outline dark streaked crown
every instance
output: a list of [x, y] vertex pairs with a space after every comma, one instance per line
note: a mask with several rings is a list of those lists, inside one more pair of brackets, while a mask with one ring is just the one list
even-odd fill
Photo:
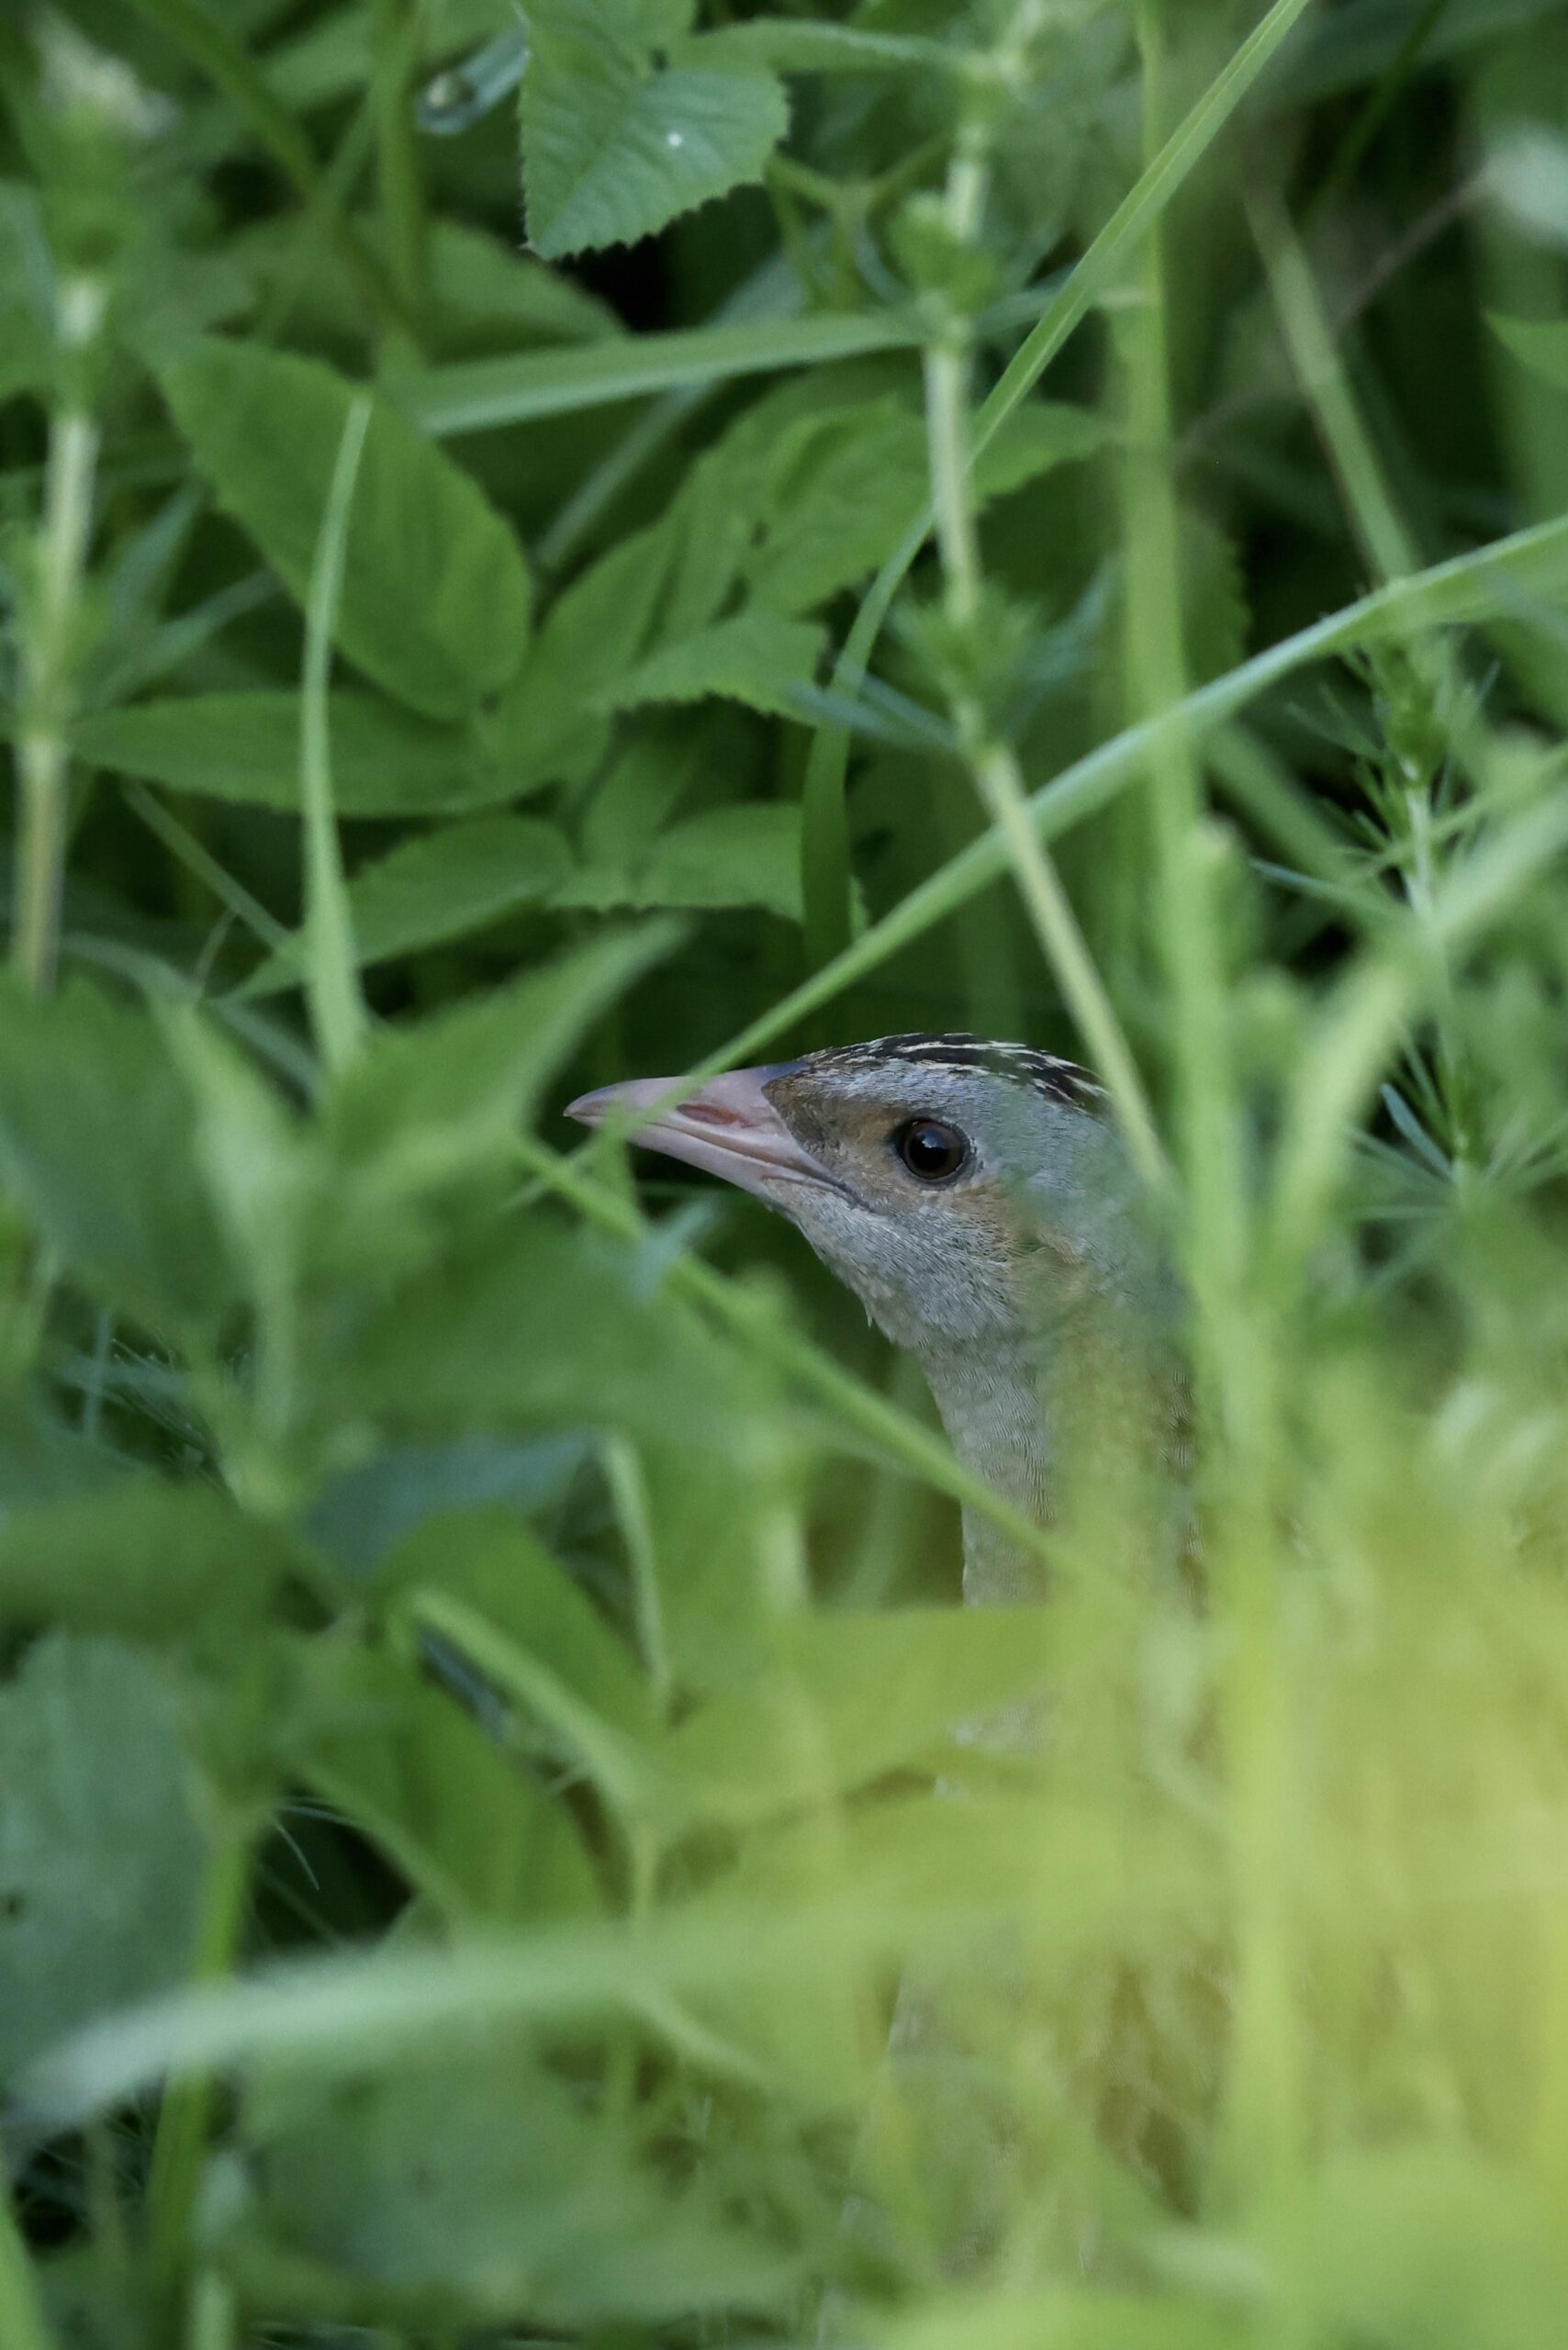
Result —
[[1022, 1044], [989, 1039], [963, 1032], [912, 1032], [817, 1051], [802, 1058], [802, 1068], [870, 1070], [891, 1066], [913, 1066], [969, 1072], [980, 1070], [1030, 1086], [1052, 1102], [1094, 1113], [1105, 1100], [1104, 1091], [1086, 1069], [1076, 1063]]

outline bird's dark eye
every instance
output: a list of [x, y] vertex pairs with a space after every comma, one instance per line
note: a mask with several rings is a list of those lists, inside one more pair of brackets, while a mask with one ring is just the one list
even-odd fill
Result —
[[897, 1129], [892, 1144], [907, 1170], [924, 1182], [940, 1182], [957, 1174], [967, 1162], [970, 1153], [968, 1139], [960, 1130], [939, 1120], [916, 1119]]

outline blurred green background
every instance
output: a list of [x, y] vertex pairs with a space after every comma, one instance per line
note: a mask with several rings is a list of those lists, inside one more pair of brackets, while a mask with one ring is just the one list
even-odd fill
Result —
[[[0, 1055], [0, 2088], [11, 2194], [0, 2242], [5, 2350], [846, 2344], [934, 2350], [1556, 2350], [1568, 2295], [1568, 8], [1551, 0], [867, 0], [856, 10], [668, 1], [14, 0], [0, 33], [0, 726], [14, 770]], [[1070, 1478], [1040, 1606], [958, 1610], [958, 1470], [921, 1389], [790, 1231], [747, 1201], [579, 1140], [558, 1108], [586, 1086], [913, 1028], [976, 1028], [1090, 1059], [1159, 1192], [1184, 1292], [1198, 1442], [1195, 1538], [1173, 1572], [1129, 1494]], [[981, 1751], [963, 1725], [1021, 1701], [1043, 1706], [1039, 1750]]]

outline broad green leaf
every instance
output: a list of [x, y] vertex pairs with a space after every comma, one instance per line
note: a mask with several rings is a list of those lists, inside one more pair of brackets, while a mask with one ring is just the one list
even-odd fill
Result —
[[0, 1544], [4, 1543], [4, 1528], [14, 1514], [98, 1494], [120, 1481], [129, 1466], [117, 1453], [66, 1427], [45, 1404], [42, 1396], [13, 1385], [0, 1412]]
[[0, 988], [0, 1181], [26, 1208], [65, 1267], [97, 1286], [106, 1297], [160, 1331], [210, 1321], [236, 1295], [237, 1277], [198, 1171], [192, 1143], [193, 1100], [152, 1018], [78, 980], [51, 1001], [32, 997], [12, 983]]
[[531, 789], [554, 781], [578, 785], [588, 780], [606, 755], [612, 729], [598, 703], [606, 677], [617, 676], [633, 660], [651, 630], [673, 556], [673, 542], [662, 524], [627, 537], [573, 583], [554, 604], [519, 674], [497, 704], [485, 727], [494, 759]]
[[[421, 438], [378, 395], [375, 397], [351, 515], [335, 639], [345, 655], [391, 695], [432, 719], [460, 719], [512, 676], [525, 648], [531, 602], [528, 575], [513, 535], [470, 478]], [[321, 363], [238, 342], [210, 340], [197, 343], [162, 371], [164, 394], [199, 468], [301, 602], [306, 597], [332, 473], [350, 412], [364, 392]]]
[[312, 1503], [302, 1529], [318, 1548], [353, 1575], [366, 1575], [379, 1567], [390, 1551], [434, 1515], [500, 1502], [525, 1515], [557, 1509], [594, 1456], [593, 1441], [584, 1434], [510, 1439], [475, 1433], [442, 1443], [394, 1445], [331, 1478]]
[[504, 1184], [514, 1163], [516, 1129], [533, 1115], [542, 1090], [587, 1028], [649, 964], [676, 943], [674, 924], [655, 923], [599, 935], [504, 989], [461, 1003], [407, 1029], [385, 1028], [337, 1078], [324, 1098], [320, 1130], [330, 1162], [331, 1231], [335, 1255], [351, 1264], [363, 1234], [389, 1259], [405, 1225], [412, 1223], [414, 1246], [443, 1203], [472, 1206], [478, 1186], [493, 1178]]
[[650, 892], [647, 902], [677, 908], [759, 907], [794, 921], [800, 921], [800, 810], [796, 804], [773, 802], [710, 810], [672, 825], [658, 840], [639, 879], [639, 888]]
[[[428, 221], [426, 252], [431, 299], [437, 321], [433, 347], [456, 353], [502, 342], [509, 352], [565, 344], [588, 344], [622, 338], [625, 330], [610, 305], [509, 242], [463, 220], [437, 218]], [[336, 336], [356, 290], [339, 253], [320, 237], [308, 213], [267, 217], [234, 240], [230, 249], [263, 284], [292, 298], [291, 321], [300, 340]], [[380, 241], [380, 223], [371, 215], [354, 222], [366, 245]], [[390, 372], [384, 386], [396, 397], [397, 375]]]
[[735, 699], [761, 712], [796, 716], [791, 691], [798, 683], [810, 683], [824, 642], [821, 628], [755, 607], [677, 642], [660, 646], [602, 692], [601, 702], [608, 709], [628, 709], [650, 702], [690, 703], [711, 696]]
[[520, 2035], [491, 2032], [449, 2040], [445, 2063], [415, 2062], [382, 2075], [323, 2087], [295, 2071], [251, 2090], [241, 2122], [270, 2235], [291, 2259], [328, 2263], [340, 2295], [369, 2320], [386, 2310], [388, 2292], [444, 2325], [454, 2318], [576, 2330], [621, 2319], [687, 2321], [708, 2309], [767, 2306], [791, 2281], [777, 2253], [740, 2233], [703, 2185], [673, 2194], [629, 2133], [623, 2107], [587, 2098], [541, 2065]]
[[1537, 375], [1559, 389], [1568, 389], [1568, 319], [1531, 320], [1492, 315], [1491, 327], [1512, 354]]
[[[299, 809], [300, 706], [297, 695], [286, 691], [250, 690], [176, 697], [87, 716], [78, 722], [73, 737], [77, 755], [87, 763], [202, 796], [286, 810]], [[333, 798], [340, 816], [390, 817], [443, 813], [510, 797], [527, 786], [492, 759], [488, 742], [461, 728], [439, 726], [364, 693], [336, 692], [328, 701]]]
[[499, 990], [472, 998], [417, 1024], [382, 1029], [361, 1057], [337, 1076], [322, 1102], [324, 1138], [342, 1167], [367, 1165], [384, 1152], [405, 1148], [413, 1158], [435, 1154], [456, 1164], [481, 1157], [532, 1118], [543, 1088], [591, 1024], [632, 981], [678, 943], [678, 927], [652, 922], [590, 939]]
[[386, 1563], [384, 1583], [408, 1595], [417, 1610], [431, 1597], [451, 1603], [510, 1645], [524, 1670], [532, 1667], [573, 1704], [631, 1741], [650, 1742], [659, 1728], [648, 1684], [632, 1652], [581, 1589], [510, 1512], [494, 1507], [431, 1519]]
[[670, 1761], [688, 1802], [733, 1818], [765, 1816], [852, 1789], [898, 1766], [918, 1761], [934, 1746], [981, 1720], [1039, 1697], [1047, 1677], [1049, 1611], [1036, 1606], [966, 1609], [906, 1609], [884, 1615], [811, 1613], [793, 1619], [780, 1630], [778, 1661], [752, 1688], [716, 1698], [694, 1714], [670, 1741]]
[[[510, 1427], [607, 1427], [678, 1436], [722, 1450], [740, 1371], [739, 1360], [711, 1343], [688, 1315], [647, 1292], [648, 1277], [634, 1252], [613, 1249], [536, 1219], [515, 1227], [477, 1233], [447, 1263], [407, 1283], [371, 1317], [341, 1372], [342, 1409], [364, 1415], [394, 1435], [445, 1435]], [[542, 1343], [539, 1333], [570, 1331], [570, 1348]]]
[[587, 863], [618, 872], [639, 867], [693, 782], [702, 762], [701, 747], [693, 739], [690, 721], [682, 715], [663, 721], [652, 714], [638, 726], [598, 785], [582, 822], [581, 839]]
[[524, 339], [575, 343], [594, 343], [624, 337], [625, 330], [613, 308], [587, 289], [533, 257], [466, 224], [448, 219], [431, 223], [429, 265], [432, 288], [440, 308], [460, 320], [505, 326], [512, 348]]
[[[569, 866], [569, 850], [558, 829], [541, 820], [502, 814], [458, 821], [403, 843], [356, 874], [348, 890], [355, 957], [362, 967], [472, 934], [523, 906], [548, 899]], [[239, 991], [249, 999], [298, 984], [306, 948], [302, 934], [274, 952]]]
[[205, 1852], [172, 1699], [150, 1662], [124, 1646], [54, 1634], [29, 1651], [15, 1681], [0, 1694], [0, 2076], [7, 2076], [53, 2040], [101, 2013], [176, 1986], [189, 1971]]
[[680, 66], [655, 69], [647, 49], [606, 0], [535, 0], [528, 17], [533, 50], [522, 85], [521, 114], [527, 228], [533, 248], [547, 258], [649, 236], [689, 209], [760, 175], [768, 156], [788, 128], [788, 106], [781, 85], [770, 73], [704, 66], [701, 41], [686, 43]]
[[1106, 418], [1089, 409], [1066, 403], [1031, 399], [1009, 415], [976, 457], [972, 477], [973, 495], [982, 503], [1014, 491], [1061, 464], [1081, 462], [1100, 453], [1114, 437], [1114, 429]]
[[673, 824], [639, 856], [627, 863], [589, 863], [572, 874], [555, 893], [554, 903], [606, 911], [622, 907], [702, 910], [755, 905], [796, 922], [801, 918], [800, 809], [792, 803], [759, 803], [711, 810]]
[[[903, 400], [885, 394], [840, 409], [799, 415], [780, 431], [766, 414], [744, 420], [732, 438], [741, 479], [751, 487], [759, 529], [744, 567], [749, 589], [757, 601], [783, 612], [803, 612], [872, 572], [900, 543], [925, 489], [930, 460], [924, 420]], [[1094, 454], [1110, 438], [1106, 422], [1083, 408], [1033, 400], [1015, 413], [977, 459], [970, 491], [977, 509], [1057, 467]]]
[[196, 1483], [174, 1484], [144, 1475], [118, 1480], [109, 1491], [15, 1511], [0, 1528], [0, 1618], [15, 1628], [52, 1623], [78, 1632], [197, 1651], [217, 1663], [260, 1631], [280, 1586], [305, 1563], [299, 1548], [278, 1530], [246, 1516], [219, 1488]]
[[322, 1639], [303, 1651], [301, 1700], [310, 1723], [297, 1762], [306, 1778], [365, 1832], [453, 1923], [521, 1924], [549, 1918], [596, 1913], [601, 1906], [594, 1874], [567, 1809], [548, 1798], [519, 1761], [493, 1742], [451, 1696], [434, 1688], [409, 1663], [335, 1639]]

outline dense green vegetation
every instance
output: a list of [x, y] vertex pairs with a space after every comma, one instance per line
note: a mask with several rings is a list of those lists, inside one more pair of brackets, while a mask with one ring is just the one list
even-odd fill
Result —
[[[867, 0], [856, 10], [745, 2], [381, 0], [12, 0], [0, 28], [0, 722], [16, 772], [0, 1051], [0, 2037], [11, 2204], [0, 2226], [3, 2350], [232, 2350], [262, 2344], [848, 2344], [937, 2350], [1556, 2350], [1568, 2275], [1568, 9], [1552, 0]], [[558, 1106], [585, 1085], [917, 1026], [1025, 1036], [1096, 1065], [1164, 1218], [1189, 1304], [1200, 1535], [1182, 1572], [1151, 1553], [1137, 1496], [1068, 1473], [1043, 1606], [957, 1609], [958, 1472], [919, 1389], [791, 1233], [744, 1200], [579, 1144]], [[1021, 1699], [1044, 1703], [1042, 1751], [981, 1752], [962, 1725]], [[943, 2020], [893, 2065], [888, 2023], [901, 1979]]]

